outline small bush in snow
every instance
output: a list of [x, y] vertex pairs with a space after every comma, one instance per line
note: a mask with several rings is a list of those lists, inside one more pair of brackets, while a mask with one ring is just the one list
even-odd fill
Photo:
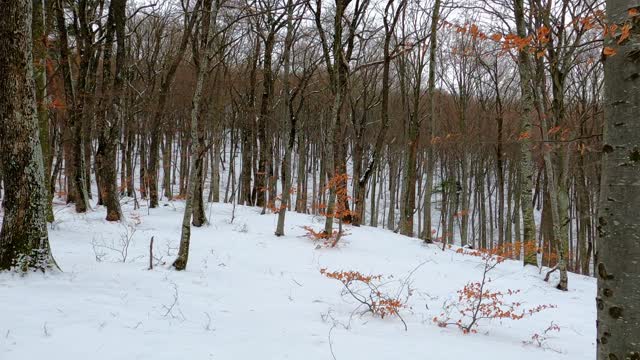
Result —
[[348, 204], [351, 199], [346, 185], [349, 179], [348, 174], [336, 174], [329, 180], [323, 189], [322, 193], [329, 191], [335, 192], [335, 203], [331, 211], [326, 204], [320, 203], [316, 205], [319, 215], [329, 218], [333, 218], [338, 220], [338, 230], [332, 230], [330, 234], [327, 231], [317, 232], [312, 228], [307, 226], [302, 227], [306, 230], [306, 237], [316, 241], [323, 241], [319, 247], [335, 247], [345, 233], [343, 229], [343, 225], [351, 223], [355, 213], [349, 209]]
[[549, 335], [553, 332], [560, 332], [560, 327], [553, 322], [541, 333], [535, 333], [531, 336], [531, 340], [523, 341], [524, 344], [529, 345], [533, 345], [542, 348], [550, 348], [546, 344], [547, 340], [552, 337]]
[[438, 316], [434, 317], [433, 321], [441, 327], [452, 325], [457, 327], [464, 333], [476, 333], [480, 320], [504, 319], [519, 320], [544, 310], [556, 307], [552, 305], [541, 305], [531, 308], [524, 308], [520, 302], [512, 301], [508, 297], [518, 294], [520, 290], [507, 289], [503, 291], [489, 289], [491, 280], [487, 274], [506, 258], [495, 254], [500, 250], [492, 250], [485, 252], [472, 252], [482, 257], [484, 264], [482, 279], [478, 282], [469, 282], [461, 289], [457, 291], [457, 299], [444, 305], [442, 313]]
[[302, 227], [305, 231], [305, 237], [318, 243], [318, 247], [325, 247], [327, 248], [332, 247], [336, 247], [340, 239], [344, 236], [349, 235], [343, 231], [334, 230], [331, 235], [323, 231], [317, 231], [309, 226], [304, 226]]
[[102, 238], [99, 240], [94, 237], [92, 240], [92, 246], [94, 253], [97, 262], [102, 262], [108, 253], [104, 250], [108, 250], [113, 253], [117, 254], [119, 262], [126, 262], [129, 254], [129, 248], [132, 242], [137, 229], [136, 227], [137, 223], [132, 223], [128, 224], [122, 224], [123, 229], [119, 237], [118, 241], [112, 240], [108, 242]]
[[368, 313], [383, 318], [390, 316], [396, 316], [403, 322], [406, 331], [407, 326], [400, 314], [401, 310], [408, 308], [407, 302], [413, 291], [407, 286], [408, 282], [403, 280], [400, 291], [395, 291], [396, 295], [392, 295], [382, 289], [384, 284], [382, 275], [365, 275], [356, 271], [340, 271], [330, 272], [325, 269], [321, 269], [320, 273], [328, 278], [337, 280], [341, 282], [343, 286], [343, 295], [348, 295], [359, 303], [359, 307], [365, 307], [363, 314]]

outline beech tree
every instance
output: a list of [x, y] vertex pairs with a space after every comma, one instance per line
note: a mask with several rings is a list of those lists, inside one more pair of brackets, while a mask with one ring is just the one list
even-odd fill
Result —
[[636, 208], [640, 201], [640, 127], [637, 117], [640, 107], [640, 70], [637, 45], [640, 40], [638, 29], [638, 7], [630, 7], [629, 1], [607, 0], [607, 24], [617, 24], [622, 30], [626, 27], [628, 31], [614, 32], [605, 37], [605, 57], [604, 64], [605, 86], [605, 123], [603, 145], [602, 184], [598, 225], [597, 278], [598, 282], [597, 307], [597, 360], [640, 358], [640, 262], [640, 226]]
[[0, 21], [0, 63], [0, 140], [1, 165], [4, 184], [3, 208], [4, 212], [2, 227], [0, 234], [0, 270], [16, 269], [25, 272], [32, 269], [44, 271], [56, 267], [49, 246], [46, 217], [48, 197], [45, 184], [42, 151], [40, 140], [33, 67], [32, 44], [32, 0], [11, 1], [0, 2], [3, 15]]

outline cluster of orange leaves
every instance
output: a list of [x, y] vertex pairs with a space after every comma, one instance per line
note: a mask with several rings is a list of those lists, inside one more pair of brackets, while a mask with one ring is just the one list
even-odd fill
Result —
[[465, 251], [461, 249], [456, 252], [482, 257], [485, 264], [483, 280], [479, 282], [469, 282], [461, 289], [457, 291], [457, 301], [447, 304], [440, 315], [433, 318], [433, 322], [442, 328], [451, 325], [457, 326], [463, 333], [476, 333], [479, 320], [504, 319], [519, 320], [525, 317], [530, 316], [547, 309], [556, 307], [552, 305], [539, 305], [532, 308], [524, 309], [521, 302], [508, 301], [508, 297], [518, 294], [521, 290], [508, 289], [504, 291], [491, 290], [487, 288], [492, 279], [487, 277], [487, 273], [506, 259], [506, 255], [510, 254], [512, 250], [499, 247], [488, 249]]
[[[352, 218], [357, 215], [346, 206], [351, 199], [348, 193], [347, 185], [349, 178], [347, 174], [336, 173], [327, 183], [323, 188], [322, 192], [333, 190], [336, 192], [336, 199], [334, 207], [332, 211], [328, 211], [326, 204], [320, 203], [315, 206], [319, 215], [329, 218], [335, 218], [340, 219], [341, 223], [350, 223]], [[334, 248], [341, 238], [347, 234], [341, 230], [335, 230], [330, 233], [323, 231], [317, 231], [309, 226], [302, 226], [306, 233], [304, 236], [314, 241], [321, 241], [321, 246]]]
[[313, 241], [321, 242], [321, 246], [326, 247], [335, 247], [342, 236], [348, 235], [347, 233], [334, 230], [330, 235], [324, 231], [317, 231], [309, 226], [303, 226], [302, 228], [306, 231], [304, 236]]
[[384, 294], [378, 289], [378, 285], [373, 283], [383, 280], [383, 275], [365, 275], [356, 271], [340, 271], [330, 272], [324, 268], [320, 270], [321, 274], [328, 278], [340, 281], [352, 296], [358, 300], [359, 296], [355, 293], [354, 284], [359, 283], [365, 285], [370, 290], [370, 294], [362, 294], [361, 299], [366, 299], [366, 304], [373, 315], [384, 318], [390, 315], [394, 315], [399, 316], [399, 311], [407, 307], [407, 304], [400, 299], [390, 297]]
[[[458, 296], [457, 301], [446, 306], [445, 311], [438, 316], [434, 317], [433, 320], [438, 326], [445, 327], [452, 325], [456, 326], [464, 333], [477, 333], [478, 320], [489, 319], [500, 319], [520, 320], [527, 316], [533, 315], [544, 310], [557, 307], [554, 305], [545, 304], [523, 310], [522, 303], [509, 301], [506, 297], [518, 294], [520, 290], [509, 289], [503, 292], [490, 290], [485, 288], [486, 284], [491, 281], [486, 281], [485, 284], [478, 282], [469, 282], [461, 289], [457, 291]], [[451, 310], [458, 313], [457, 319], [451, 320]]]
[[357, 281], [361, 282], [365, 284], [370, 284], [372, 280], [382, 280], [382, 275], [365, 275], [359, 272], [355, 271], [341, 271], [329, 272], [325, 267], [319, 270], [321, 274], [328, 278], [337, 280], [341, 282], [345, 285], [347, 285]]
[[[500, 44], [503, 51], [508, 51], [512, 49], [522, 50], [529, 47], [528, 51], [538, 58], [545, 56], [545, 48], [549, 41], [551, 32], [549, 28], [542, 26], [537, 29], [535, 35], [530, 35], [524, 38], [512, 33], [506, 34], [496, 33], [489, 35], [481, 31], [479, 27], [475, 24], [471, 24], [457, 25], [443, 20], [443, 25], [447, 28], [453, 28], [458, 33], [470, 35], [473, 39], [486, 40], [490, 40]], [[601, 10], [595, 10], [592, 14], [575, 18], [565, 26], [585, 31], [594, 30], [600, 31], [603, 38], [612, 37], [618, 45], [623, 43], [630, 38], [631, 31], [634, 18], [640, 15], [640, 11], [638, 7], [628, 8], [627, 14], [629, 19], [622, 24], [606, 24], [605, 19], [605, 13]], [[602, 54], [606, 57], [616, 55], [616, 50], [611, 47], [607, 46], [603, 48]], [[461, 50], [454, 49], [453, 52], [467, 54], [467, 49]]]
[[326, 211], [326, 205], [320, 204], [318, 207], [322, 216], [343, 219], [347, 219], [356, 215], [349, 208], [345, 206], [352, 198], [349, 194], [347, 184], [349, 180], [348, 174], [344, 173], [345, 174], [336, 173], [327, 183], [324, 188], [323, 191], [335, 190], [336, 194], [336, 202], [333, 211], [330, 213]]

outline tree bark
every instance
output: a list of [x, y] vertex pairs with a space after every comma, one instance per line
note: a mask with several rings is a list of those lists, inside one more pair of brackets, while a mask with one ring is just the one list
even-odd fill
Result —
[[190, 165], [188, 189], [185, 202], [185, 207], [181, 229], [181, 236], [178, 256], [172, 265], [176, 270], [180, 271], [185, 269], [188, 261], [190, 242], [190, 223], [192, 215], [192, 206], [198, 180], [195, 168], [199, 156], [202, 156], [203, 150], [198, 139], [198, 131], [201, 114], [201, 106], [204, 84], [209, 67], [210, 59], [213, 54], [213, 37], [216, 28], [215, 23], [217, 15], [217, 0], [204, 0], [203, 12], [201, 20], [201, 30], [200, 51], [196, 69], [196, 86], [194, 92], [192, 103], [191, 118], [191, 131], [190, 135], [192, 146], [190, 158]]
[[[518, 70], [520, 78], [521, 106], [520, 115], [521, 119], [520, 130], [520, 160], [519, 164], [521, 176], [520, 192], [520, 198], [522, 210], [523, 226], [523, 242], [536, 242], [536, 229], [532, 197], [534, 168], [532, 160], [530, 134], [532, 128], [531, 123], [533, 104], [531, 65], [529, 51], [528, 47], [524, 47], [518, 53]], [[527, 25], [525, 21], [524, 0], [514, 0], [514, 11], [517, 34], [520, 38], [527, 38]], [[525, 247], [524, 261], [524, 265], [536, 265], [536, 255], [534, 246]]]
[[3, 203], [4, 214], [0, 238], [0, 270], [15, 269], [19, 271], [39, 270], [44, 271], [57, 267], [50, 250], [46, 225], [46, 215], [48, 198], [44, 176], [44, 168], [38, 126], [32, 52], [32, 0], [2, 0], [0, 4], [3, 14], [0, 20], [0, 106], [0, 140], [1, 166], [5, 188]]
[[605, 37], [605, 45], [614, 49], [617, 54], [606, 58], [604, 62], [605, 80], [605, 120], [601, 192], [598, 220], [598, 249], [596, 270], [598, 282], [597, 307], [597, 360], [640, 359], [640, 269], [640, 222], [637, 209], [640, 200], [640, 123], [637, 118], [640, 108], [640, 65], [637, 60], [638, 46], [640, 35], [636, 18], [629, 20], [628, 15], [629, 2], [622, 0], [607, 0], [607, 24], [621, 24], [633, 21], [629, 39], [619, 44], [613, 37]]

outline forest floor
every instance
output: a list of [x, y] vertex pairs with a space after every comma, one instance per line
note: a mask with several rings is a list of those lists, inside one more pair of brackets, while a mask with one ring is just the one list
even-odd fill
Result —
[[[366, 360], [385, 359], [595, 359], [595, 279], [570, 273], [568, 293], [554, 289], [555, 280], [544, 282], [536, 267], [523, 268], [520, 262], [507, 260], [490, 272], [489, 288], [501, 291], [522, 290], [504, 299], [521, 302], [524, 310], [548, 303], [557, 306], [519, 320], [481, 320], [476, 333], [464, 334], [455, 326], [441, 327], [432, 320], [443, 312], [443, 305], [458, 301], [457, 291], [468, 283], [482, 280], [483, 262], [479, 257], [457, 253], [455, 247], [442, 251], [438, 244], [424, 245], [420, 240], [369, 227], [350, 227], [336, 248], [323, 248], [304, 236], [306, 225], [321, 229], [321, 218], [287, 212], [286, 237], [274, 237], [277, 214], [260, 215], [259, 208], [214, 204], [208, 210], [209, 224], [192, 230], [192, 243], [187, 271], [177, 272], [169, 268], [177, 252], [184, 203], [167, 201], [149, 212], [146, 206], [134, 211], [131, 203], [122, 205], [126, 222], [107, 224], [102, 206], [86, 214], [75, 214], [72, 207], [55, 205], [56, 219], [50, 232], [52, 250], [63, 272], [22, 276], [8, 273], [0, 274], [0, 360], [61, 359], [70, 360], [171, 359]], [[406, 325], [393, 314], [382, 319], [365, 312], [351, 296], [342, 293], [343, 284], [320, 273], [325, 268], [329, 271], [348, 270], [384, 275], [382, 292], [404, 297], [408, 285], [412, 295], [400, 313]], [[541, 334], [553, 323], [560, 328], [548, 332], [540, 345], [527, 343], [535, 333]], [[148, 271], [150, 238], [153, 237], [154, 267]]]

